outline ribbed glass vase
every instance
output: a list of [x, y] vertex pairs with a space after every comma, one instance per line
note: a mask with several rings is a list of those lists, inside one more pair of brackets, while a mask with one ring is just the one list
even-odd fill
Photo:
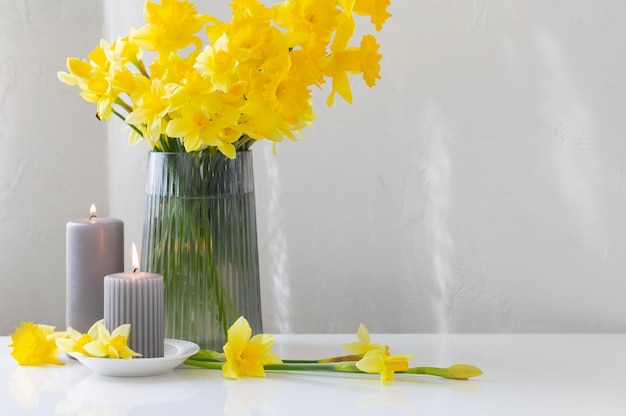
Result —
[[255, 333], [262, 333], [262, 327], [252, 152], [243, 150], [233, 161], [218, 153], [167, 153], [151, 152], [149, 160], [142, 248], [142, 271], [163, 274], [165, 284], [165, 337], [195, 342], [202, 348], [220, 351], [225, 343], [227, 329], [240, 316], [245, 316]]

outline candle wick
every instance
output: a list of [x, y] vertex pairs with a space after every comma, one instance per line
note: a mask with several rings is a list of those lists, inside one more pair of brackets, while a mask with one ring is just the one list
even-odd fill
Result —
[[139, 269], [140, 268], [134, 268], [133, 272], [136, 273]]
[[97, 218], [97, 215], [93, 214], [95, 215], [92, 215], [88, 218], [91, 220]]

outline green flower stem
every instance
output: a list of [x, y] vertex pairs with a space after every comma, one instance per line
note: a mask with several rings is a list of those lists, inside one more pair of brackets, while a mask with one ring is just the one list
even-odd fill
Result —
[[[285, 362], [282, 364], [270, 364], [263, 366], [266, 371], [293, 371], [326, 372], [359, 373], [365, 374], [366, 373], [357, 367], [355, 362], [351, 362], [339, 364], [331, 364], [307, 363], [303, 362], [297, 363], [291, 363]], [[473, 366], [463, 365], [461, 370], [456, 369], [460, 366], [452, 366], [448, 368], [428, 367], [424, 366], [410, 368], [405, 371], [399, 371], [395, 374], [420, 374], [440, 377], [448, 379], [465, 380], [482, 374], [482, 371]], [[223, 362], [200, 357], [193, 356], [184, 362], [184, 364], [209, 369], [222, 369]]]
[[[345, 362], [355, 362], [361, 359], [363, 355], [347, 355], [343, 356], [339, 356], [315, 360], [283, 360], [283, 364], [325, 364]], [[203, 349], [189, 358], [195, 361], [204, 361], [225, 362], [225, 354], [213, 350]]]
[[203, 361], [195, 360], [192, 358], [190, 358], [186, 360], [185, 359], [184, 364], [208, 369], [221, 370], [223, 364], [222, 362], [208, 361]]
[[[397, 371], [396, 374], [420, 374], [440, 377], [448, 379], [465, 380], [482, 374], [481, 370], [475, 367], [467, 365], [456, 365], [447, 368], [429, 367], [424, 366], [410, 368], [406, 371]], [[298, 363], [291, 363], [285, 362], [281, 364], [264, 365], [265, 370], [273, 371], [321, 371], [334, 372], [357, 373], [366, 373], [358, 368], [355, 362], [350, 362], [339, 364], [320, 364]]]
[[[360, 360], [361, 355], [348, 355], [318, 360], [283, 360], [283, 364], [269, 364], [264, 366], [264, 369], [270, 371], [296, 371], [361, 373], [365, 373], [356, 366], [356, 361]], [[464, 380], [484, 374], [479, 368], [465, 364], [457, 364], [446, 368], [424, 366], [414, 367], [404, 371], [397, 371], [396, 374], [414, 374], [435, 376], [449, 379]], [[185, 364], [210, 369], [221, 369], [225, 359], [225, 354], [210, 350], [201, 350], [185, 361]]]
[[[354, 362], [339, 364], [326, 364], [304, 363], [294, 363], [272, 364], [265, 365], [263, 369], [270, 371], [315, 371], [338, 372], [363, 373], [356, 366]], [[208, 350], [202, 350], [186, 360], [184, 364], [210, 369], [221, 369], [223, 362], [223, 355], [214, 351]]]
[[235, 146], [238, 151], [240, 150], [242, 151], [249, 150], [252, 144], [256, 141], [246, 134], [243, 134], [234, 144]]
[[[125, 121], [125, 117], [113, 108], [112, 109], [112, 113], [122, 120], [123, 121]], [[143, 133], [136, 127], [134, 125], [128, 124], [127, 125], [142, 137], [143, 137]]]
[[199, 350], [198, 352], [189, 358], [190, 359], [196, 361], [204, 361], [221, 362], [225, 362], [225, 354], [212, 350]]
[[[114, 102], [114, 104], [118, 105], [129, 113], [130, 113], [133, 111], [133, 107], [127, 103], [122, 99], [119, 97], [117, 97]], [[122, 121], [125, 121], [124, 117], [123, 119], [122, 117]]]
[[352, 363], [336, 364], [318, 364], [296, 363], [270, 364], [264, 366], [264, 369], [270, 371], [315, 371], [336, 372], [359, 373], [364, 373], [356, 367], [355, 363], [351, 362]]
[[422, 374], [441, 377], [449, 379], [466, 380], [469, 378], [478, 376], [484, 374], [479, 368], [469, 365], [461, 364], [459, 365], [454, 365], [447, 368], [429, 367], [416, 367], [410, 368], [406, 371], [400, 371], [396, 374]]
[[340, 362], [357, 361], [361, 359], [363, 355], [348, 355], [344, 356], [340, 356], [321, 359], [315, 360], [283, 360], [283, 362], [287, 364], [296, 363], [302, 363], [311, 364], [315, 363], [322, 364]]
[[180, 139], [176, 138], [171, 138], [163, 134], [162, 134], [159, 139], [157, 146], [152, 150], [173, 153], [185, 153], [186, 151]]

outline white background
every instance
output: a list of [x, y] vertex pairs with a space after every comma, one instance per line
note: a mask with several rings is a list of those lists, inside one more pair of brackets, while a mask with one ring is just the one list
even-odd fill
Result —
[[[354, 103], [325, 108], [326, 91], [314, 97], [318, 118], [314, 127], [305, 131], [307, 142], [279, 144], [274, 155], [270, 143], [256, 143], [254, 155], [265, 332], [353, 332], [362, 321], [374, 332], [621, 332], [626, 330], [625, 279], [626, 224], [624, 123], [626, 106], [626, 6], [619, 0], [530, 0], [392, 0], [391, 17], [378, 37], [383, 55], [381, 79], [373, 90], [356, 77], [353, 83]], [[142, 24], [140, 0], [3, 0], [0, 7], [0, 334], [8, 334], [21, 319], [64, 326], [65, 278], [65, 222], [85, 216], [92, 201], [102, 213], [125, 221], [126, 246], [141, 241], [147, 146], [128, 146], [121, 122], [101, 123], [94, 118], [95, 108], [55, 78], [68, 56], [85, 57], [102, 36], [110, 40]], [[228, 18], [228, 1], [197, 1], [200, 10]], [[359, 30], [370, 31], [370, 24], [362, 18]]]

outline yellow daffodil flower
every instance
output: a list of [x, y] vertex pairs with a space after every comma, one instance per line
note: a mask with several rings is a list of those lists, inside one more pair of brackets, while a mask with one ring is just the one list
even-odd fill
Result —
[[311, 104], [311, 93], [298, 71], [291, 71], [292, 65], [290, 54], [286, 53], [279, 55], [268, 61], [263, 68], [267, 75], [267, 82], [262, 86], [263, 96], [273, 111], [281, 116], [283, 120], [293, 126], [304, 123], [308, 123], [313, 120], [314, 116]]
[[66, 60], [66, 66], [69, 71], [69, 73], [61, 71], [57, 72], [57, 76], [59, 80], [68, 85], [78, 85], [81, 90], [85, 89], [91, 73], [92, 67], [88, 60], [71, 57]]
[[375, 26], [376, 30], [380, 31], [384, 22], [391, 16], [386, 9], [390, 5], [390, 0], [356, 0], [354, 3], [353, 11], [358, 14], [367, 15], [371, 16], [371, 21]]
[[[201, 106], [185, 105], [180, 109], [180, 117], [173, 118], [168, 124], [166, 130], [166, 134], [171, 137], [177, 137], [182, 138], [187, 152], [199, 151], [211, 145], [216, 146], [220, 145], [219, 135], [225, 126], [218, 120], [213, 119], [210, 114], [204, 111]], [[234, 159], [234, 148], [232, 156]]]
[[363, 356], [367, 353], [372, 350], [377, 350], [383, 352], [385, 351], [385, 347], [383, 345], [375, 343], [371, 343], [370, 335], [368, 330], [366, 326], [361, 323], [357, 331], [357, 336], [358, 342], [348, 343], [342, 345], [344, 349], [353, 354], [357, 356]]
[[133, 357], [142, 356], [129, 348], [127, 344], [129, 334], [131, 329], [129, 324], [120, 325], [111, 332], [108, 331], [103, 320], [94, 324], [97, 334], [93, 340], [83, 345], [83, 349], [87, 353], [86, 355], [100, 358], [129, 359]]
[[206, 46], [202, 52], [198, 56], [194, 67], [203, 75], [210, 79], [213, 88], [222, 91], [227, 91], [234, 83], [238, 81], [235, 71], [238, 63], [228, 48], [228, 38], [224, 33], [216, 41], [214, 46]]
[[248, 322], [244, 317], [240, 317], [228, 330], [227, 337], [228, 341], [224, 346], [224, 350], [226, 361], [222, 366], [222, 370], [225, 377], [232, 379], [240, 379], [246, 376], [265, 377], [265, 371], [263, 366], [267, 364], [281, 364], [282, 360], [274, 353], [270, 351], [274, 343], [274, 339], [272, 335], [268, 334], [258, 334], [252, 337], [252, 330]]
[[273, 110], [269, 102], [265, 99], [260, 91], [252, 91], [247, 96], [246, 104], [240, 108], [243, 114], [242, 127], [247, 134], [254, 139], [259, 139], [263, 138], [277, 142], [282, 140], [283, 137], [280, 130], [282, 118], [278, 113]]
[[232, 0], [231, 5], [233, 12], [233, 16], [253, 16], [260, 19], [265, 20], [269, 20], [270, 16], [269, 11], [265, 5], [258, 0]]
[[272, 36], [277, 34], [268, 20], [243, 15], [239, 18], [233, 17], [233, 21], [225, 28], [225, 33], [228, 37], [228, 41], [229, 49], [233, 57], [238, 61], [240, 66], [244, 66], [251, 69], [262, 64], [264, 58], [270, 55], [273, 37]]
[[169, 0], [161, 0], [160, 4], [147, 1], [144, 6], [144, 17], [147, 24], [135, 32], [134, 39], [138, 45], [148, 50], [155, 50], [164, 56], [193, 44], [197, 50], [201, 48], [202, 41], [196, 34], [206, 23], [207, 17], [198, 13], [193, 3], [187, 1]]
[[334, 103], [334, 96], [336, 92], [348, 103], [352, 103], [352, 94], [348, 76], [348, 73], [357, 73], [360, 67], [360, 55], [357, 48], [349, 45], [350, 40], [355, 30], [355, 23], [352, 18], [342, 14], [339, 18], [339, 24], [334, 38], [330, 47], [331, 53], [328, 57], [325, 69], [325, 75], [332, 78], [332, 90], [327, 99], [327, 105], [330, 106]]
[[368, 351], [362, 359], [356, 363], [356, 367], [360, 370], [367, 373], [378, 373], [381, 377], [381, 383], [385, 384], [389, 381], [394, 381], [394, 373], [397, 371], [406, 371], [409, 367], [408, 363], [410, 359], [414, 358], [414, 355], [389, 355], [388, 348], [385, 348], [385, 351], [375, 349]]
[[332, 37], [333, 33], [337, 26], [337, 17], [341, 12], [337, 7], [337, 0], [303, 0], [301, 1], [287, 1], [278, 4], [272, 7], [273, 16], [278, 25], [289, 30], [288, 34], [293, 44], [307, 44], [312, 41], [319, 42], [328, 43]]
[[140, 61], [143, 55], [141, 47], [137, 43], [134, 38], [136, 32], [134, 28], [131, 28], [128, 36], [122, 38], [118, 38], [113, 47], [114, 47], [115, 54], [113, 55], [120, 57], [120, 60], [122, 63], [129, 62], [139, 69], [140, 65]]
[[127, 115], [125, 120], [128, 125], [146, 125], [146, 131], [149, 136], [144, 138], [154, 147], [165, 130], [167, 124], [165, 117], [169, 112], [180, 108], [180, 103], [171, 99], [175, 96], [173, 89], [164, 87], [159, 79], [153, 79], [150, 90], [146, 91], [138, 100], [137, 104], [133, 111]]
[[360, 70], [363, 74], [363, 78], [367, 86], [371, 87], [375, 85], [376, 79], [380, 79], [380, 61], [382, 57], [378, 52], [380, 46], [372, 35], [365, 35], [363, 38], [359, 49], [361, 57], [360, 62]]
[[101, 320], [92, 325], [86, 334], [81, 333], [70, 327], [67, 330], [68, 337], [56, 339], [56, 344], [60, 351], [68, 353], [69, 352], [76, 353], [87, 356], [89, 355], [84, 349], [85, 344], [92, 342], [98, 338], [98, 325], [104, 322]]
[[327, 57], [327, 63], [325, 69], [325, 74], [333, 78], [333, 88], [327, 100], [327, 105], [332, 105], [334, 100], [334, 94], [337, 93], [349, 103], [352, 101], [352, 94], [348, 77], [348, 73], [362, 73], [367, 86], [371, 87], [375, 85], [376, 79], [380, 79], [380, 62], [382, 55], [378, 53], [379, 47], [374, 36], [370, 35], [365, 35], [362, 39], [360, 47], [348, 46], [348, 42], [352, 35], [355, 27], [354, 21], [344, 16], [341, 20], [342, 24], [337, 30], [337, 35], [333, 41], [331, 48], [332, 54]]
[[58, 359], [58, 350], [55, 341], [58, 337], [66, 336], [64, 332], [54, 332], [55, 327], [31, 322], [21, 322], [13, 334], [9, 334], [13, 342], [8, 346], [13, 348], [10, 355], [15, 358], [19, 365], [34, 366], [49, 364], [63, 365], [64, 363]]

